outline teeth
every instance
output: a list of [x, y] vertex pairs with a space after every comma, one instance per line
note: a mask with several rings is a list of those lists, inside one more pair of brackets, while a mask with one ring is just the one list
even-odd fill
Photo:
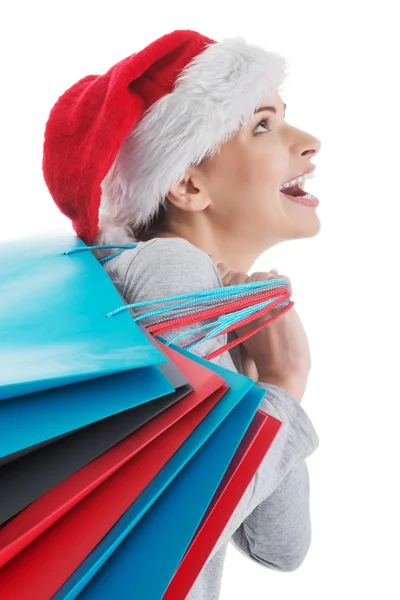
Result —
[[304, 181], [307, 179], [315, 178], [315, 174], [316, 173], [312, 172], [307, 174], [290, 181], [280, 186], [280, 190], [292, 187], [295, 185], [299, 185]]

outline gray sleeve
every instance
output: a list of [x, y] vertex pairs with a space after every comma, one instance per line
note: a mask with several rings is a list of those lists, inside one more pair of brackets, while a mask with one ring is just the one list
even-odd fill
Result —
[[280, 431], [258, 472], [264, 494], [269, 494], [257, 504], [232, 535], [231, 540], [234, 546], [251, 559], [271, 569], [282, 571], [293, 571], [301, 565], [307, 554], [311, 544], [310, 483], [306, 460], [318, 447], [319, 441], [317, 434], [304, 410], [290, 395], [276, 386], [267, 385], [268, 392], [261, 407], [268, 413], [284, 422]]
[[258, 505], [233, 534], [231, 540], [233, 544], [242, 554], [268, 568], [281, 571], [293, 571], [300, 567], [308, 552], [311, 542], [311, 524], [309, 503], [310, 495], [310, 487], [308, 470], [306, 460], [300, 460], [288, 473], [269, 497]]
[[[291, 395], [277, 386], [259, 383], [267, 392], [259, 408], [279, 419], [283, 423], [271, 447], [245, 492], [210, 555], [209, 563], [230, 539], [248, 557], [276, 570], [289, 571], [298, 567], [304, 559], [310, 547], [309, 478], [305, 460], [318, 446], [319, 440], [311, 421], [302, 407]], [[117, 272], [109, 274], [120, 283], [121, 296], [129, 303], [162, 298], [199, 290], [213, 289], [222, 285], [218, 272], [209, 257], [203, 252], [182, 240], [165, 240], [157, 239], [138, 250], [125, 252], [125, 261], [115, 262]], [[202, 356], [218, 348], [226, 342], [226, 336], [220, 336], [196, 347], [193, 351]], [[235, 364], [227, 351], [212, 361], [236, 372]], [[196, 324], [162, 336], [170, 340], [175, 334], [200, 326]], [[195, 339], [195, 335], [184, 339], [186, 344]], [[151, 324], [151, 318], [144, 321], [144, 325]]]
[[299, 567], [307, 555], [310, 545], [311, 531], [309, 502], [310, 498], [309, 477], [305, 459], [315, 451], [319, 444], [319, 439], [311, 422], [304, 410], [292, 396], [277, 386], [258, 383], [262, 387], [269, 389], [259, 408], [280, 420], [283, 424], [269, 450], [208, 559], [211, 560], [228, 538], [232, 538], [232, 543], [250, 558], [273, 569], [283, 571], [291, 571]]

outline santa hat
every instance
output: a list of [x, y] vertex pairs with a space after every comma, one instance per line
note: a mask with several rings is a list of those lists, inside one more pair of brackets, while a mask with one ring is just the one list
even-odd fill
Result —
[[254, 112], [261, 102], [280, 88], [286, 76], [287, 60], [280, 55], [249, 44], [241, 37], [216, 42], [194, 31], [180, 30], [163, 36], [143, 49], [116, 64], [103, 75], [91, 75], [82, 79], [63, 94], [52, 109], [45, 130], [43, 165], [44, 178], [52, 197], [59, 208], [71, 221], [76, 234], [88, 244], [96, 238], [96, 243], [116, 244], [134, 241], [133, 230], [149, 223], [164, 202], [171, 187], [182, 179], [187, 168], [199, 164], [205, 157], [213, 155], [227, 141], [254, 118]]

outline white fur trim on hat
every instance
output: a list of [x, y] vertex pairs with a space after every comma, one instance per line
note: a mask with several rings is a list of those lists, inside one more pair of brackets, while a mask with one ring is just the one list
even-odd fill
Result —
[[162, 97], [150, 107], [122, 145], [114, 163], [102, 184], [102, 196], [100, 210], [100, 232], [96, 239], [98, 244], [127, 243], [133, 240], [132, 228], [148, 224], [166, 198], [171, 187], [183, 178], [187, 168], [199, 164], [205, 157], [214, 155], [222, 144], [227, 141], [254, 118], [254, 112], [261, 102], [281, 88], [286, 76], [287, 61], [281, 54], [266, 51], [258, 46], [248, 44], [241, 36], [209, 45], [186, 66], [177, 78], [173, 91]]

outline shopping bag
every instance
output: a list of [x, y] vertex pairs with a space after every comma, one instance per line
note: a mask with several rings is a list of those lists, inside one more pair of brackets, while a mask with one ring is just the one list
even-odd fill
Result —
[[121, 303], [121, 298], [101, 265], [90, 251], [81, 251], [88, 248], [78, 237], [65, 231], [54, 231], [20, 239], [0, 242], [0, 287], [0, 400], [11, 398], [128, 370], [157, 365], [166, 361], [155, 346], [150, 344], [127, 313], [116, 319], [105, 318], [110, 310]]
[[[187, 379], [168, 356], [168, 351], [163, 344], [159, 344], [145, 329], [139, 326], [142, 331], [149, 341], [157, 346], [169, 362], [158, 365], [158, 369], [169, 381], [175, 391], [149, 403], [142, 404], [118, 416], [111, 416], [107, 428], [109, 434], [115, 433], [116, 423], [129, 424], [129, 432], [142, 425], [154, 416], [175, 402], [183, 398], [193, 391]], [[1, 495], [1, 481], [5, 482], [1, 466], [17, 459], [57, 441], [72, 433], [68, 431], [63, 434], [43, 441], [7, 455], [0, 457], [0, 497]], [[54, 445], [50, 448], [34, 458], [19, 462], [14, 468], [27, 472], [36, 471], [37, 466], [41, 466], [46, 461], [46, 457], [49, 453], [53, 454], [56, 448]], [[58, 446], [64, 449], [68, 456], [71, 440]], [[97, 433], [100, 442], [101, 438], [100, 432], [103, 426], [102, 425]], [[79, 444], [78, 440], [74, 438], [74, 444]], [[85, 428], [74, 429], [73, 433]], [[87, 448], [87, 439], [84, 447]], [[84, 434], [89, 436], [89, 432]], [[79, 445], [74, 447], [79, 448]]]
[[[228, 389], [222, 377], [171, 348], [165, 346], [164, 350], [189, 380], [192, 391], [178, 402], [174, 394], [110, 417], [70, 435], [65, 439], [46, 447], [0, 469], [0, 516], [3, 523], [15, 515], [13, 519], [0, 529], [0, 568], [73, 506], [73, 501], [79, 502], [82, 488], [88, 493], [94, 488], [82, 474], [82, 469], [99, 458], [96, 469], [98, 486], [101, 482], [100, 472], [105, 477], [113, 473], [109, 466], [111, 458], [107, 458], [104, 453], [115, 447], [115, 452], [111, 456], [116, 456], [115, 465], [120, 465], [155, 439], [216, 392], [222, 396]], [[71, 476], [80, 470], [80, 474], [76, 479], [82, 486], [71, 496]], [[129, 436], [130, 440], [124, 445], [117, 444]], [[64, 486], [58, 484], [70, 478]], [[87, 472], [92, 475], [90, 468]]]
[[[57, 522], [9, 563], [0, 572], [0, 594], [6, 594], [11, 598], [15, 595], [20, 599], [27, 597], [44, 599], [51, 596], [55, 580], [60, 576], [58, 570], [67, 568], [69, 561], [74, 560], [75, 552], [82, 551], [93, 538], [99, 528], [110, 527], [129, 507], [136, 492], [134, 487], [135, 479], [131, 463], [121, 468]], [[132, 528], [137, 523], [184, 466], [205, 442], [253, 385], [252, 381], [227, 371], [225, 379], [230, 388], [208, 415], [199, 424], [187, 440], [175, 453], [154, 479], [145, 488], [137, 499], [133, 501], [129, 515], [129, 527]], [[33, 562], [24, 559], [24, 557], [35, 556], [35, 549], [43, 545], [50, 536], [50, 544], [42, 556], [47, 555], [46, 563], [40, 558]], [[64, 531], [67, 536], [72, 536], [68, 544], [64, 541], [58, 546], [52, 535], [58, 536], [56, 532], [67, 521]], [[150, 460], [144, 460], [143, 475], [149, 478]], [[95, 561], [94, 568], [98, 568], [104, 557], [103, 551]], [[158, 461], [164, 460], [163, 454], [159, 451], [152, 454]], [[85, 511], [79, 523], [74, 517]], [[84, 560], [84, 572], [89, 563]], [[95, 531], [89, 532], [90, 524]], [[107, 544], [106, 554], [111, 551]], [[93, 551], [88, 558], [93, 559]], [[107, 526], [107, 519], [112, 521]], [[18, 579], [13, 575], [18, 572]], [[66, 546], [70, 552], [65, 553]], [[25, 585], [29, 580], [29, 588]], [[98, 551], [99, 545], [94, 550]]]
[[[241, 471], [239, 468], [234, 472], [235, 476], [235, 481], [238, 481], [238, 478], [241, 477], [242, 487], [242, 495], [247, 487], [242, 483], [246, 481], [250, 482], [251, 478], [255, 473], [257, 468], [257, 464], [259, 465], [262, 459], [260, 455], [260, 442], [257, 447], [256, 443], [252, 445], [252, 453], [248, 453], [248, 462], [242, 461], [241, 466]], [[229, 488], [227, 481], [226, 487], [223, 491], [224, 493], [220, 492], [219, 500], [215, 506], [221, 506], [224, 499], [226, 505], [231, 504], [231, 510], [233, 511], [235, 504], [235, 496], [236, 498], [236, 505], [239, 500], [238, 495], [232, 492], [232, 487]], [[238, 322], [240, 324], [245, 324], [239, 318], [239, 316], [247, 322], [249, 322], [248, 316], [244, 315], [241, 310], [236, 316], [236, 326], [238, 326]], [[277, 432], [277, 429], [271, 429], [269, 431], [270, 435], [269, 442], [271, 444]], [[253, 310], [254, 319], [255, 317], [260, 316], [259, 312]], [[210, 528], [203, 527], [202, 529], [203, 533], [207, 531], [209, 532]], [[155, 324], [153, 329], [156, 333], [160, 333], [160, 330], [157, 331], [157, 327]], [[193, 320], [192, 322], [196, 322], [201, 319], [199, 319], [199, 315], [195, 315], [196, 321]], [[201, 568], [200, 564], [201, 564], [199, 559], [197, 556], [197, 564], [199, 568]], [[231, 320], [230, 329], [226, 329], [231, 331], [234, 327]], [[223, 521], [220, 517], [219, 523], [220, 527]], [[206, 315], [202, 314], [201, 317], [202, 319], [206, 318]], [[219, 513], [215, 510], [212, 514], [216, 515]], [[158, 300], [157, 303], [162, 303], [164, 300]], [[131, 306], [125, 308], [134, 308], [134, 305], [129, 305]], [[280, 426], [280, 422], [276, 422], [275, 424]], [[184, 322], [179, 323], [182, 325], [187, 324]], [[154, 317], [154, 311], [152, 311], [152, 317]], [[207, 519], [207, 523], [213, 523]], [[257, 461], [257, 450], [258, 452], [258, 464]], [[263, 310], [264, 315], [267, 310]], [[275, 319], [270, 319], [269, 323], [270, 322]], [[214, 335], [218, 334], [217, 330]], [[193, 556], [193, 551], [190, 555]], [[153, 304], [150, 301], [149, 304]], [[268, 304], [272, 304], [269, 301]], [[211, 314], [207, 316], [212, 316]], [[268, 309], [271, 310], [271, 307]], [[252, 463], [250, 460], [251, 457]], [[267, 450], [266, 448], [265, 454]], [[229, 491], [231, 492], [229, 495]], [[293, 305], [293, 303], [290, 304]], [[253, 331], [256, 332], [256, 330]], [[193, 560], [192, 563], [193, 566]]]
[[[264, 395], [263, 389], [253, 386], [207, 441], [195, 454], [185, 467], [152, 506], [131, 532], [126, 535], [124, 530], [125, 521], [129, 521], [129, 509], [116, 526], [124, 538], [93, 578], [92, 576], [83, 589], [79, 586], [79, 598], [85, 599], [102, 597], [111, 598], [146, 598], [146, 600], [160, 600], [187, 547], [231, 460]], [[68, 594], [62, 589], [55, 596], [55, 600], [76, 598], [75, 589]], [[94, 552], [107, 543], [107, 535]]]
[[145, 367], [85, 381], [0, 401], [0, 457], [4, 458], [22, 450], [93, 423], [112, 415], [175, 392], [173, 386], [157, 367]]

